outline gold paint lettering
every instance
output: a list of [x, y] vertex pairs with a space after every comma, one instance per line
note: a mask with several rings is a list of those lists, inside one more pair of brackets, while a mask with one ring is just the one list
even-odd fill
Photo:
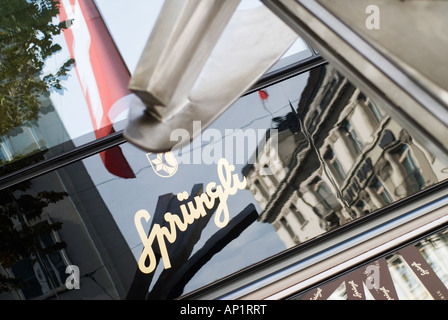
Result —
[[415, 267], [417, 271], [418, 270], [419, 271], [421, 276], [428, 275], [429, 273], [429, 271], [424, 269], [425, 268], [421, 267], [421, 264], [420, 263], [416, 263], [415, 260], [411, 265]]
[[[228, 224], [229, 220], [229, 213], [227, 204], [227, 200], [229, 195], [234, 195], [238, 189], [245, 189], [247, 182], [244, 176], [243, 181], [239, 181], [237, 173], [232, 176], [232, 172], [236, 169], [234, 166], [229, 164], [226, 159], [221, 159], [218, 163], [218, 176], [220, 180], [221, 186], [218, 186], [213, 194], [214, 197], [219, 197], [220, 202], [216, 211], [215, 218], [215, 224], [220, 228], [224, 227]], [[232, 183], [232, 177], [233, 179], [233, 186]], [[209, 196], [213, 196], [209, 194]]]
[[182, 232], [186, 230], [188, 226], [188, 223], [182, 222], [179, 216], [175, 214], [173, 216], [173, 214], [169, 212], [165, 214], [164, 219], [168, 222], [170, 223], [170, 227], [173, 222], [176, 225], [180, 232], [181, 230]]
[[[151, 233], [155, 233], [156, 235], [162, 260], [163, 260], [165, 269], [171, 268], [171, 265], [165, 242], [164, 237], [171, 243], [175, 242], [176, 236], [176, 229], [173, 225], [173, 221], [170, 221], [170, 226], [171, 232], [169, 231], [167, 227], [160, 227], [160, 225], [156, 224], [151, 231]], [[165, 215], [164, 218], [166, 218]]]
[[[196, 196], [195, 199], [199, 197], [201, 202], [209, 209], [212, 209], [214, 207], [215, 203], [215, 199], [210, 197], [209, 197], [207, 193], [202, 193], [200, 196]], [[200, 201], [198, 200], [197, 200], [195, 201]]]
[[383, 292], [384, 295], [387, 300], [394, 300], [389, 294], [390, 290], [387, 290], [384, 286], [379, 289], [379, 290]]
[[[134, 222], [144, 248], [140, 257], [138, 264], [140, 270], [144, 273], [149, 273], [153, 272], [157, 264], [156, 258], [154, 252], [152, 248], [152, 244], [154, 240], [155, 235], [151, 232], [150, 236], [147, 238], [141, 222], [142, 218], [147, 222], [150, 220], [150, 214], [145, 210], [138, 210], [134, 217]], [[147, 257], [149, 260], [149, 264], [147, 267], [146, 262]]]
[[357, 288], [359, 286], [353, 281], [349, 281], [348, 283], [350, 284], [353, 291], [353, 296], [355, 297], [362, 298], [362, 294], [359, 292]]
[[310, 298], [310, 300], [316, 300], [321, 297], [322, 297], [322, 290], [321, 288], [317, 288], [317, 290], [315, 294], [314, 293], [313, 297]]
[[184, 204], [180, 206], [180, 207], [184, 221], [184, 223], [186, 223], [188, 225], [192, 224], [194, 221], [194, 217], [188, 213], [188, 212], [187, 208], [185, 204]]
[[[194, 199], [185, 204], [180, 205], [183, 220], [177, 215], [167, 212], [164, 216], [164, 220], [169, 224], [169, 228], [165, 226], [163, 228], [158, 224], [154, 224], [147, 238], [142, 223], [143, 218], [147, 224], [150, 219], [150, 214], [145, 210], [141, 210], [137, 211], [134, 217], [134, 222], [138, 233], [144, 247], [138, 262], [139, 269], [144, 273], [149, 273], [153, 272], [157, 264], [156, 256], [152, 246], [156, 238], [165, 269], [171, 268], [170, 260], [166, 245], [166, 240], [170, 243], [174, 243], [177, 238], [177, 228], [180, 232], [184, 232], [194, 221], [206, 216], [207, 214], [206, 208], [211, 209], [215, 206], [215, 199], [219, 199], [219, 204], [216, 210], [215, 217], [215, 224], [220, 228], [225, 227], [228, 223], [230, 218], [227, 202], [228, 197], [235, 194], [246, 187], [247, 182], [245, 176], [241, 182], [237, 174], [231, 174], [235, 170], [234, 166], [229, 164], [226, 159], [221, 159], [218, 163], [218, 175], [221, 185], [216, 186], [216, 183], [210, 182], [206, 188], [206, 193], [194, 197]], [[189, 198], [189, 194], [185, 191], [177, 195], [178, 201], [183, 201]]]
[[190, 212], [190, 214], [194, 219], [198, 219], [207, 215], [206, 209], [205, 209], [201, 198], [197, 196], [194, 198], [195, 206], [193, 203], [193, 201], [192, 201], [188, 203], [188, 207]]

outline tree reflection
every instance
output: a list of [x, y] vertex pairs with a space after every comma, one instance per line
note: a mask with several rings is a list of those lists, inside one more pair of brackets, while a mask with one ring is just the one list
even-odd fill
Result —
[[[56, 18], [59, 12], [59, 1], [53, 0], [0, 0], [0, 136], [14, 136], [22, 132], [21, 126], [30, 126], [37, 121], [39, 114], [44, 114], [48, 111], [43, 104], [44, 98], [54, 91], [63, 89], [61, 82], [75, 61], [70, 58], [61, 64], [56, 71], [49, 73], [44, 72], [45, 61], [63, 48], [54, 42], [54, 37], [61, 33], [65, 26], [65, 22], [60, 23]], [[0, 264], [4, 270], [11, 270], [21, 261], [29, 259], [33, 267], [37, 263], [42, 264], [42, 259], [65, 247], [65, 243], [57, 241], [50, 243], [41, 239], [62, 227], [59, 222], [54, 223], [41, 217], [46, 207], [61, 200], [66, 196], [66, 192], [42, 191], [32, 195], [24, 192], [32, 185], [29, 181], [0, 191]], [[0, 293], [26, 288], [27, 281], [13, 276], [14, 272], [6, 272], [0, 275]], [[33, 162], [43, 157], [43, 152], [37, 152], [29, 161]], [[2, 171], [9, 172], [16, 168], [2, 167]], [[15, 157], [11, 163], [24, 157], [19, 155]]]
[[[27, 181], [16, 185], [13, 187], [0, 191], [0, 264], [3, 268], [8, 269], [13, 268], [16, 264], [24, 259], [31, 259], [32, 265], [40, 261], [45, 257], [61, 249], [65, 248], [66, 244], [61, 241], [57, 241], [50, 244], [41, 241], [41, 238], [61, 228], [62, 224], [58, 222], [53, 222], [40, 218], [46, 207], [61, 200], [68, 195], [64, 192], [46, 191], [39, 192], [34, 195], [24, 193], [31, 185], [31, 181]], [[26, 281], [13, 277], [2, 275], [0, 278], [0, 293], [2, 292], [26, 288]]]
[[0, 124], [0, 136], [6, 135], [15, 128], [25, 125], [29, 125], [38, 119], [39, 112], [46, 112], [40, 105], [41, 96], [46, 96], [53, 90], [62, 90], [61, 80], [67, 73], [75, 60], [71, 59], [64, 62], [56, 72], [44, 74], [43, 70], [46, 59], [62, 49], [59, 45], [53, 42], [55, 36], [61, 33], [65, 23], [55, 23], [55, 18], [59, 12], [59, 1], [53, 0], [1, 0], [0, 11]]

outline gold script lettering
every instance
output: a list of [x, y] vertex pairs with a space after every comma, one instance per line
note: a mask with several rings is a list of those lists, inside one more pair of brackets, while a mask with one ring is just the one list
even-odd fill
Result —
[[429, 273], [429, 271], [422, 268], [420, 263], [418, 263], [414, 261], [411, 265], [415, 267], [420, 273], [422, 276], [430, 274]]
[[[182, 218], [169, 212], [165, 213], [164, 219], [169, 225], [162, 227], [158, 224], [154, 224], [147, 238], [142, 222], [148, 223], [151, 217], [149, 213], [144, 209], [137, 211], [134, 217], [134, 222], [138, 233], [143, 245], [143, 249], [138, 262], [139, 269], [146, 274], [153, 272], [157, 264], [156, 255], [152, 246], [155, 240], [157, 242], [165, 269], [171, 268], [171, 264], [166, 245], [166, 240], [170, 243], [174, 243], [177, 238], [177, 230], [183, 232], [198, 219], [207, 215], [206, 208], [211, 209], [215, 206], [215, 200], [220, 199], [215, 214], [214, 221], [217, 227], [222, 228], [228, 224], [230, 217], [227, 202], [228, 197], [237, 193], [238, 190], [243, 190], [246, 186], [247, 182], [245, 176], [241, 182], [237, 174], [232, 174], [235, 169], [234, 165], [230, 165], [226, 159], [220, 159], [218, 163], [217, 169], [220, 185], [218, 185], [214, 182], [210, 182], [206, 187], [206, 192], [198, 196], [187, 203], [180, 206], [180, 210], [182, 214]], [[190, 195], [186, 192], [182, 192], [177, 195], [178, 200], [181, 201], [188, 199]]]
[[318, 300], [318, 298], [322, 297], [322, 290], [321, 288], [317, 288], [317, 289], [316, 293], [313, 295], [314, 296], [309, 299], [311, 300]]
[[378, 290], [382, 291], [387, 300], [394, 300], [389, 294], [390, 290], [387, 290], [384, 286], [382, 287]]
[[357, 290], [358, 285], [353, 281], [351, 281], [347, 282], [351, 285], [353, 292], [353, 296], [355, 297], [362, 298], [362, 294]]

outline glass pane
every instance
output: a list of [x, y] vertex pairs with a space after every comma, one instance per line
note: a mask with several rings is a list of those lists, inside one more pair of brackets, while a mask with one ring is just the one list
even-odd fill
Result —
[[[392, 118], [330, 66], [325, 65], [241, 98], [190, 144], [163, 154], [146, 153], [128, 143], [0, 192], [2, 225], [0, 235], [6, 239], [19, 237], [18, 230], [25, 224], [31, 227], [45, 218], [48, 222], [42, 232], [51, 233], [57, 245], [50, 248], [62, 255], [50, 270], [61, 270], [61, 260], [67, 265], [77, 265], [81, 275], [94, 273], [96, 282], [87, 277], [81, 279], [81, 288], [64, 291], [65, 297], [157, 299], [178, 297], [362, 217], [447, 178], [446, 164], [430, 153]], [[9, 275], [16, 275], [13, 267], [25, 258], [46, 261], [45, 254], [18, 241], [10, 243], [8, 254], [0, 253], [0, 262]], [[172, 132], [171, 139], [179, 142], [188, 138], [182, 130]], [[49, 292], [49, 288], [32, 286], [34, 292]], [[13, 291], [2, 295], [15, 298], [20, 292]], [[32, 268], [26, 270], [29, 279]], [[201, 123], [192, 123], [197, 129]]]
[[[39, 0], [6, 0], [0, 9], [0, 73], [3, 79], [0, 86], [0, 177], [37, 162], [54, 157], [82, 145], [122, 130], [125, 126], [129, 103], [134, 97], [127, 89], [131, 73], [135, 68], [164, 1], [146, 1], [134, 0], [131, 6], [127, 1], [106, 1], [100, 0], [89, 2], [62, 0], [58, 2]], [[310, 51], [302, 41], [298, 40], [272, 71], [278, 70], [309, 55]], [[243, 0], [240, 10], [260, 5], [260, 1]]]
[[9, 0], [3, 1], [0, 10], [0, 72], [2, 80], [0, 84], [0, 161], [2, 175], [34, 162], [60, 154], [80, 145], [106, 136], [124, 128], [122, 120], [126, 118], [127, 101], [131, 97], [127, 87], [130, 75], [95, 6], [76, 1]]

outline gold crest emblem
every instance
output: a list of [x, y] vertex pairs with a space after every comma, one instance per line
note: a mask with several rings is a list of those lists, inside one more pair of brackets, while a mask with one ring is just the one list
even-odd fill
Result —
[[178, 168], [178, 163], [174, 155], [171, 151], [163, 153], [153, 153], [151, 152], [146, 154], [147, 158], [156, 174], [161, 177], [166, 178], [173, 176], [177, 172]]

